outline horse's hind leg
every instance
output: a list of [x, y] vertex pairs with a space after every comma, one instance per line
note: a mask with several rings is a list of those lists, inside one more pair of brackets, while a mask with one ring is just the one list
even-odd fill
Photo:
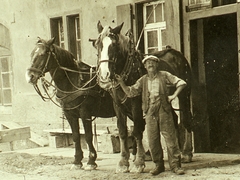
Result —
[[192, 155], [193, 157], [192, 150], [193, 150], [192, 143], [192, 133], [187, 131], [187, 129], [185, 129], [185, 141], [183, 147], [181, 158], [181, 162], [186, 163], [188, 163], [192, 161]]
[[189, 103], [187, 103], [188, 101], [183, 102], [188, 104], [184, 104], [180, 107], [185, 107], [184, 110], [185, 111], [182, 111], [180, 115], [180, 119], [181, 123], [180, 123], [183, 128], [182, 128], [184, 131], [184, 143], [182, 147], [181, 162], [184, 163], [188, 163], [192, 161], [193, 153], [192, 154], [193, 149], [192, 142], [192, 134], [190, 129], [189, 126], [191, 127], [192, 115], [189, 109], [190, 109]]
[[82, 167], [82, 162], [81, 162], [83, 158], [83, 152], [81, 147], [80, 138], [79, 125], [79, 121], [77, 117], [72, 117], [74, 116], [70, 114], [70, 111], [65, 111], [65, 115], [68, 121], [72, 131], [72, 134], [73, 140], [75, 144], [75, 158], [73, 164], [80, 168]]
[[90, 119], [82, 119], [83, 125], [85, 132], [85, 136], [86, 142], [88, 145], [89, 151], [89, 155], [87, 165], [84, 169], [87, 170], [93, 170], [97, 168], [97, 165], [95, 161], [96, 161], [97, 155], [96, 151], [93, 145], [93, 139], [92, 124], [92, 120]]

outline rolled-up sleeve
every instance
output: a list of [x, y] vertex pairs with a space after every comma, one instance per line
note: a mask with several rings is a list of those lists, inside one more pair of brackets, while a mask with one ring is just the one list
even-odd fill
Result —
[[143, 87], [142, 82], [142, 78], [141, 78], [139, 79], [138, 79], [134, 85], [130, 86], [129, 87], [129, 93], [126, 95], [129, 97], [134, 97], [140, 95], [142, 91], [142, 85]]
[[181, 79], [176, 76], [173, 75], [168, 72], [165, 72], [166, 77], [168, 81], [176, 87], [176, 88], [180, 86], [188, 84], [183, 80]]

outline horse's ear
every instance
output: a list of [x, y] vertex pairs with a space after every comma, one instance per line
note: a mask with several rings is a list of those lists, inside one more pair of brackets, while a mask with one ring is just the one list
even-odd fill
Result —
[[92, 42], [93, 47], [97, 48], [96, 47], [95, 42], [96, 44], [97, 39], [90, 39], [89, 37], [89, 42]]
[[123, 26], [124, 22], [122, 24], [118, 26], [111, 30], [112, 33], [116, 34], [120, 34], [120, 32]]
[[98, 33], [101, 33], [103, 29], [103, 26], [102, 26], [100, 21], [98, 21], [97, 25]]
[[40, 37], [36, 37], [38, 38], [37, 43], [42, 43], [42, 39]]
[[53, 45], [53, 44], [55, 41], [55, 37], [51, 38], [51, 39], [47, 41], [47, 43], [49, 46]]

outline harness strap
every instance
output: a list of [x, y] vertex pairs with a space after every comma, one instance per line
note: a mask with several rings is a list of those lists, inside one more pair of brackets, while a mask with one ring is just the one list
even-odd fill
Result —
[[88, 95], [98, 98], [96, 97], [100, 97], [100, 95], [98, 91], [92, 90], [80, 90], [76, 92], [62, 97], [59, 97], [59, 95], [57, 96], [56, 97], [58, 101], [64, 104], [68, 103], [76, 99], [81, 96], [85, 96], [83, 95], [88, 96]]
[[133, 61], [134, 57], [133, 57], [135, 50], [133, 35], [131, 31], [129, 30], [127, 34], [128, 34], [129, 38], [129, 50], [127, 60], [123, 69], [123, 70], [120, 75], [121, 75], [122, 78], [123, 76], [123, 80], [127, 80], [130, 73], [133, 65]]

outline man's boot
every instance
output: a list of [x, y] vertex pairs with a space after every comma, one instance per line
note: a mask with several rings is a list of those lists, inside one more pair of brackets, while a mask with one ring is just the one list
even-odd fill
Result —
[[157, 175], [165, 171], [165, 169], [164, 164], [157, 164], [157, 162], [155, 168], [150, 171], [151, 174], [153, 175]]

